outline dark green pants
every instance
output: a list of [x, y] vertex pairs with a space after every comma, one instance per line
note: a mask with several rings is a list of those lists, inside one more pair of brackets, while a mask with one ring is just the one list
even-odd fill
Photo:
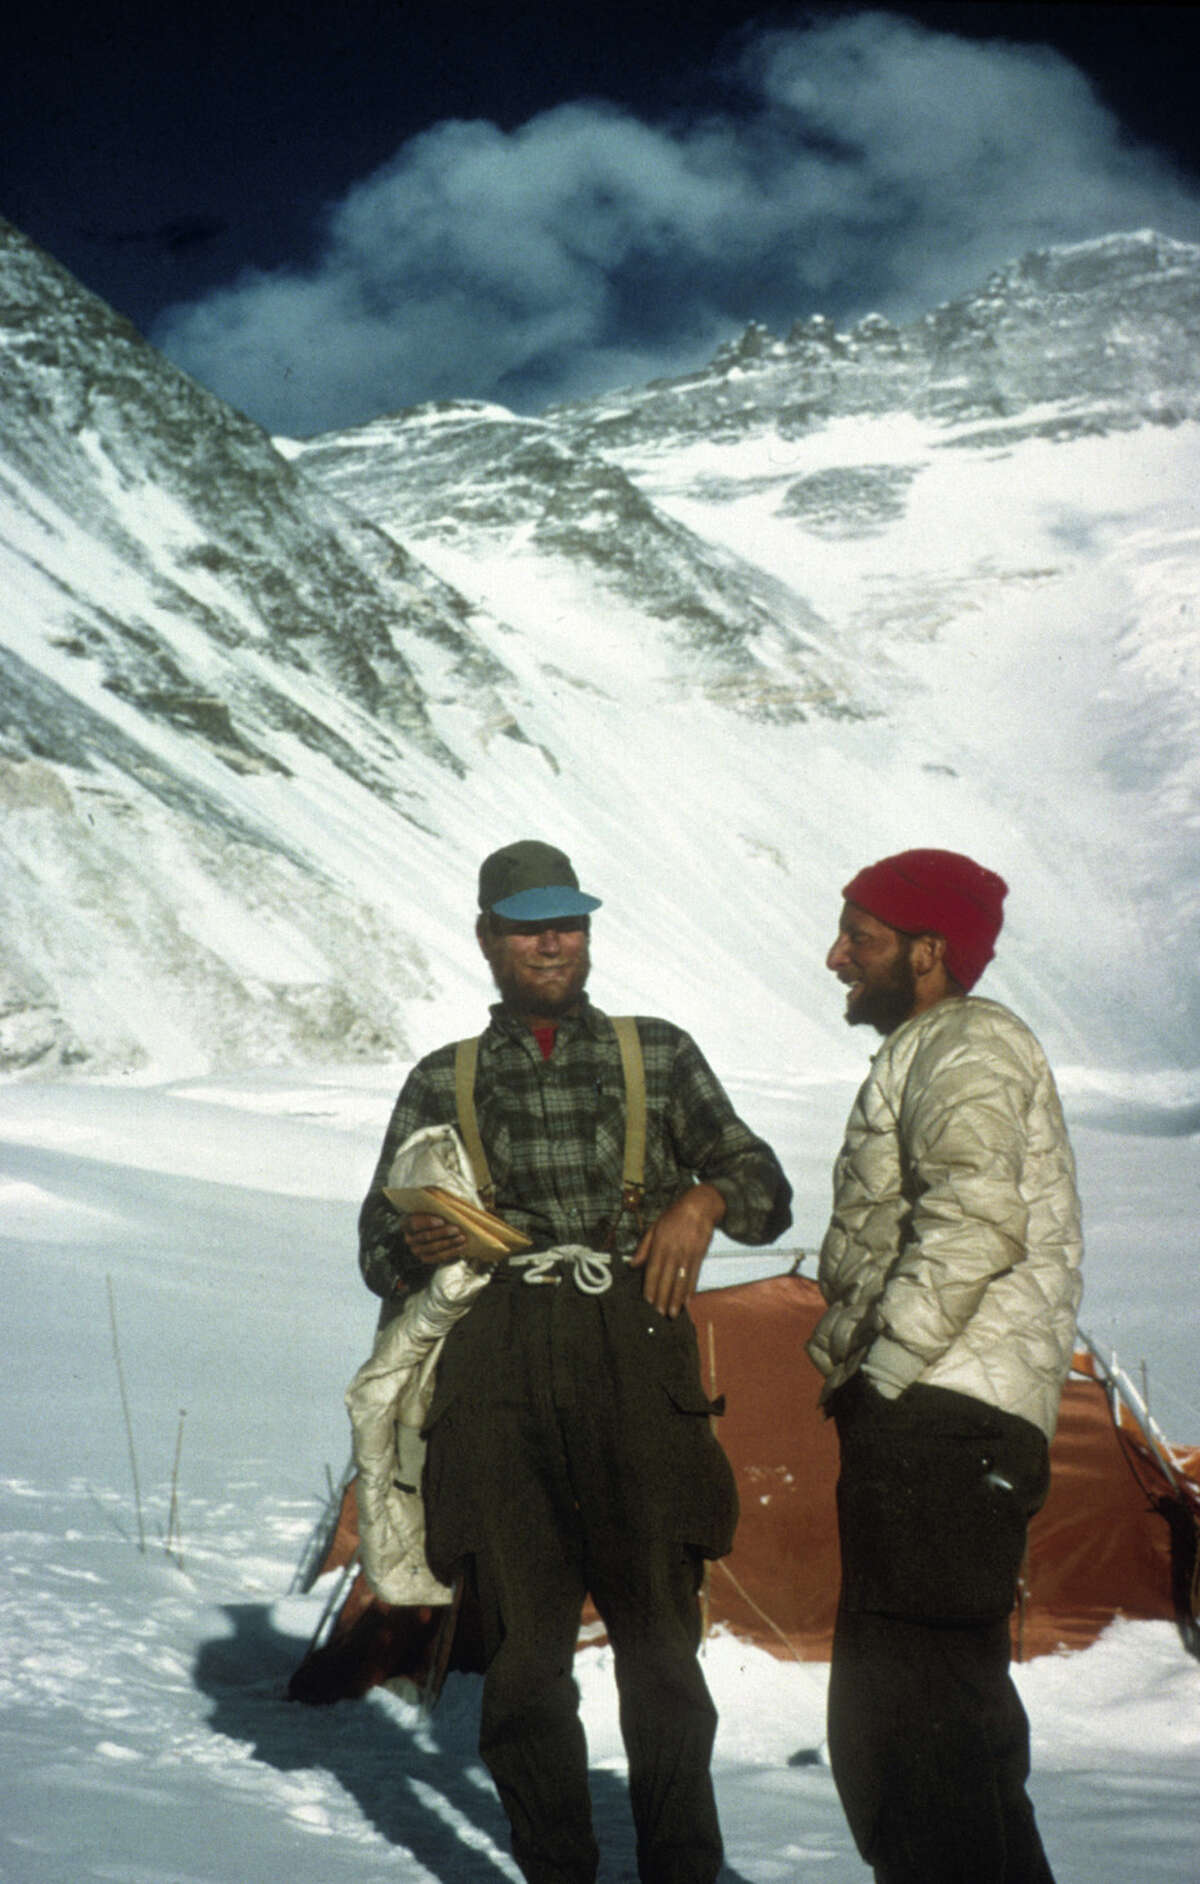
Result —
[[431, 1561], [466, 1564], [480, 1603], [486, 1658], [480, 1748], [511, 1822], [514, 1856], [530, 1884], [591, 1884], [597, 1870], [584, 1739], [572, 1666], [582, 1604], [589, 1591], [607, 1629], [613, 1652], [642, 1884], [714, 1884], [723, 1857], [709, 1768], [717, 1717], [697, 1660], [700, 1632], [698, 1592], [704, 1555], [728, 1548], [736, 1504], [730, 1467], [710, 1431], [711, 1405], [702, 1394], [690, 1322], [669, 1323], [641, 1303], [641, 1275], [620, 1274], [608, 1296], [584, 1297], [570, 1280], [535, 1286], [497, 1280], [447, 1344], [430, 1421], [426, 1485]]
[[1028, 1722], [1010, 1677], [1009, 1621], [1029, 1518], [1046, 1497], [1049, 1449], [1033, 1425], [954, 1392], [915, 1386], [892, 1403], [858, 1380], [834, 1396], [843, 1459], [838, 1494], [843, 1581], [830, 1680], [829, 1743], [834, 1777], [858, 1848], [880, 1884], [1054, 1884], [1025, 1787], [1029, 1772]]

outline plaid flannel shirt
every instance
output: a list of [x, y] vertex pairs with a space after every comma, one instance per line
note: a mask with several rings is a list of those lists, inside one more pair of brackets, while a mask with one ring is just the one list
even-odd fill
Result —
[[[524, 1020], [497, 1004], [481, 1040], [475, 1094], [478, 1124], [495, 1185], [495, 1210], [542, 1249], [573, 1243], [630, 1255], [647, 1227], [697, 1179], [713, 1184], [726, 1200], [722, 1232], [740, 1243], [772, 1242], [791, 1223], [789, 1186], [771, 1148], [742, 1122], [698, 1047], [684, 1031], [662, 1019], [638, 1017], [648, 1097], [644, 1200], [637, 1216], [621, 1209], [625, 1128], [625, 1088], [619, 1049], [611, 1021], [584, 996], [577, 1011], [560, 1021], [553, 1053], [546, 1061]], [[395, 1210], [381, 1193], [396, 1150], [414, 1131], [433, 1124], [457, 1122], [454, 1042], [418, 1062], [399, 1094], [359, 1221], [360, 1267], [370, 1289], [385, 1297], [427, 1278], [428, 1270], [408, 1253]]]

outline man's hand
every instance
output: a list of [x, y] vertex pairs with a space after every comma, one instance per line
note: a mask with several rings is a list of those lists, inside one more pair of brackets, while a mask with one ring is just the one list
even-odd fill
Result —
[[432, 1266], [454, 1261], [464, 1254], [467, 1244], [466, 1235], [459, 1226], [435, 1214], [413, 1213], [403, 1219], [402, 1231], [409, 1250], [421, 1262]]
[[671, 1205], [643, 1236], [631, 1261], [632, 1266], [645, 1266], [644, 1300], [670, 1318], [677, 1317], [693, 1290], [714, 1229], [726, 1212], [723, 1195], [712, 1185], [699, 1182]]

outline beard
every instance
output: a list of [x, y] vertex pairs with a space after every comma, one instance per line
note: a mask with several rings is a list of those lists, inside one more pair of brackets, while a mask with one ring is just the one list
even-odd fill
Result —
[[567, 1014], [577, 1003], [584, 989], [590, 970], [590, 956], [586, 943], [579, 955], [563, 976], [550, 978], [528, 964], [515, 962], [498, 950], [489, 952], [489, 961], [496, 988], [505, 1006], [522, 1017], [555, 1021]]
[[910, 1017], [915, 1008], [917, 996], [916, 980], [911, 958], [912, 941], [902, 937], [902, 946], [889, 967], [848, 997], [846, 1020], [850, 1026], [869, 1025], [882, 1035], [888, 1035]]

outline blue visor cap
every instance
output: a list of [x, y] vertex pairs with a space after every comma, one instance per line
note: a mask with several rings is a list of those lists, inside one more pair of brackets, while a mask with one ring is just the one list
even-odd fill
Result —
[[570, 886], [548, 885], [523, 890], [492, 904], [493, 913], [505, 919], [520, 922], [539, 922], [561, 917], [578, 917], [588, 914], [601, 906], [601, 900]]

